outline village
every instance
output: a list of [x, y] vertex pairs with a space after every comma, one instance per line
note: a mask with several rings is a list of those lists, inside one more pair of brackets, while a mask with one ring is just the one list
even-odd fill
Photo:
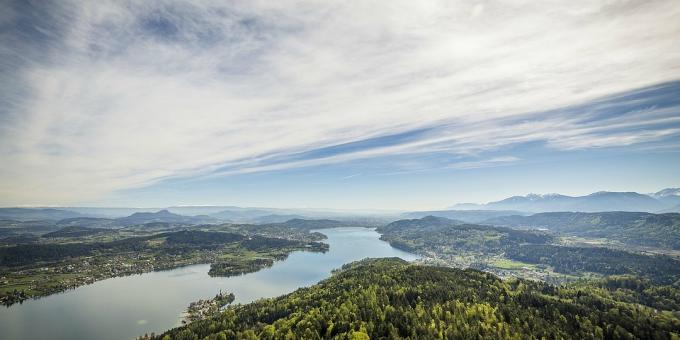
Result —
[[159, 255], [140, 253], [128, 253], [113, 255], [103, 255], [72, 259], [63, 262], [5, 273], [0, 278], [0, 304], [9, 305], [30, 299], [48, 295], [91, 284], [97, 281], [115, 277], [146, 273], [156, 270], [164, 270], [186, 265], [211, 262], [218, 257], [218, 251], [193, 252], [190, 256], [173, 255], [169, 254]]
[[232, 303], [235, 299], [234, 293], [224, 293], [221, 291], [213, 298], [204, 300], [202, 299], [191, 303], [184, 314], [182, 324], [189, 324], [189, 323], [205, 319], [216, 315], [226, 306]]

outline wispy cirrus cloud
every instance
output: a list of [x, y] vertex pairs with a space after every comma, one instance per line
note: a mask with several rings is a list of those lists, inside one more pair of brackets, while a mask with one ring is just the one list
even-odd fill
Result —
[[[0, 115], [0, 152], [4, 164], [0, 171], [0, 203], [73, 202], [178, 176], [210, 176], [277, 170], [392, 155], [440, 153], [472, 156], [510, 144], [540, 141], [557, 150], [630, 145], [677, 140], [680, 118], [678, 98], [680, 71], [680, 7], [674, 1], [614, 1], [566, 2], [481, 1], [477, 2], [399, 1], [386, 3], [290, 1], [199, 2], [66, 1], [54, 3], [15, 1], [3, 5], [0, 40], [2, 88]], [[485, 164], [473, 158], [458, 163]]]
[[512, 156], [505, 156], [501, 157], [498, 157], [486, 159], [478, 161], [471, 161], [455, 163], [449, 166], [449, 168], [456, 169], [472, 169], [486, 167], [495, 166], [499, 166], [520, 161], [520, 158]]

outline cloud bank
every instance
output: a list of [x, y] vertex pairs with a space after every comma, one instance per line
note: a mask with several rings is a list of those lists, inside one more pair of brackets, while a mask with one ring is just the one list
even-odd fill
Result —
[[[1, 87], [0, 102], [0, 204], [61, 204], [91, 199], [114, 191], [142, 186], [172, 177], [218, 175], [270, 171], [390, 155], [432, 153], [475, 155], [511, 144], [539, 141], [556, 150], [613, 147], [677, 140], [680, 130], [680, 105], [676, 100], [680, 75], [680, 6], [674, 1], [400, 1], [378, 2], [334, 1], [142, 1], [63, 1], [52, 3], [21, 1], [4, 3], [0, 21]], [[476, 167], [518, 161], [517, 157], [506, 155], [485, 160], [465, 160], [451, 169]], [[625, 104], [625, 112], [614, 110]]]

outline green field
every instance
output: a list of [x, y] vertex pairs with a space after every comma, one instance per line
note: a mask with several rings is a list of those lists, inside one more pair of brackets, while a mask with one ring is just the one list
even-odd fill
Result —
[[530, 264], [522, 262], [515, 261], [507, 259], [495, 259], [490, 261], [489, 265], [500, 269], [511, 270], [518, 270], [524, 267], [531, 269], [535, 269], [535, 265]]

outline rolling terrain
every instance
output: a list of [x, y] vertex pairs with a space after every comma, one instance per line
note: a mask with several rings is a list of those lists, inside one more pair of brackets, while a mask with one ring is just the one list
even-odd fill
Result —
[[345, 266], [330, 278], [312, 286], [281, 297], [230, 307], [219, 316], [174, 329], [154, 337], [159, 339], [363, 339], [401, 338], [422, 339], [477, 339], [484, 338], [507, 339], [531, 338], [608, 339], [674, 339], [680, 331], [680, 320], [677, 314], [619, 300], [606, 289], [584, 289], [580, 287], [556, 287], [542, 283], [520, 280], [503, 281], [492, 275], [478, 271], [413, 265], [399, 259], [388, 258], [363, 261]]
[[628, 244], [664, 248], [676, 250], [680, 249], [680, 214], [676, 213], [655, 214], [640, 212], [603, 212], [593, 213], [571, 212], [550, 212], [524, 216], [506, 216], [489, 219], [481, 223], [486, 224], [519, 228], [546, 229], [563, 234], [595, 238], [605, 238], [619, 241]]

